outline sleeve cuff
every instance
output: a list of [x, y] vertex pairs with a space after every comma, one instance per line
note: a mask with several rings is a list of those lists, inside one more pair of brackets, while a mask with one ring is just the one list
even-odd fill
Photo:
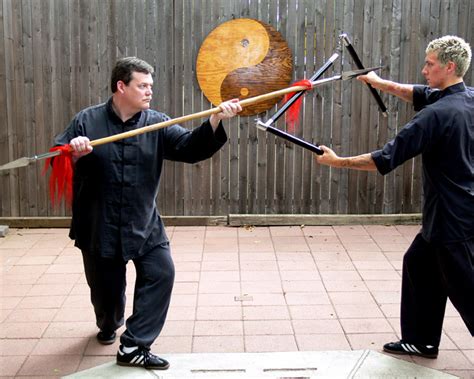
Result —
[[426, 97], [425, 86], [419, 85], [414, 85], [413, 90], [413, 107], [415, 111], [419, 111], [424, 108], [425, 105], [426, 107]]
[[382, 150], [377, 150], [373, 152], [372, 151], [371, 156], [376, 166], [377, 170], [380, 174], [384, 175], [388, 174], [391, 170], [389, 169], [387, 165], [384, 164], [383, 155], [383, 154]]
[[223, 125], [222, 121], [220, 121], [218, 126], [214, 132], [214, 137], [215, 139], [218, 143], [223, 145], [224, 144], [227, 142], [227, 135], [223, 126]]
[[227, 141], [227, 135], [223, 126], [222, 121], [220, 121], [218, 126], [215, 131], [213, 129], [210, 123], [209, 119], [203, 123], [202, 127], [204, 127], [206, 137], [210, 143], [220, 147], [224, 145]]

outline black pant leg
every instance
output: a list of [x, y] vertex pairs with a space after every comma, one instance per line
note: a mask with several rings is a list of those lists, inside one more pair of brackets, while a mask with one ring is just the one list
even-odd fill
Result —
[[438, 346], [440, 342], [447, 298], [447, 294], [444, 288], [442, 276], [437, 262], [435, 249], [418, 233], [405, 255], [403, 261], [401, 312], [400, 316], [402, 337], [407, 342]]
[[108, 332], [114, 331], [124, 324], [126, 276], [126, 263], [121, 259], [104, 258], [82, 251], [84, 265], [86, 278], [91, 292], [91, 301], [94, 308], [96, 319], [96, 323], [99, 329]]
[[474, 239], [469, 241], [460, 243], [450, 244], [439, 249], [439, 258], [440, 266], [442, 270], [447, 289], [448, 296], [454, 306], [460, 314], [472, 336], [474, 336], [474, 243]]
[[160, 333], [164, 325], [170, 302], [175, 273], [174, 264], [172, 260], [168, 243], [157, 246], [143, 256], [133, 260], [136, 270], [136, 277], [133, 312], [126, 322], [126, 330], [121, 337], [121, 343], [126, 346], [137, 346], [150, 347]]

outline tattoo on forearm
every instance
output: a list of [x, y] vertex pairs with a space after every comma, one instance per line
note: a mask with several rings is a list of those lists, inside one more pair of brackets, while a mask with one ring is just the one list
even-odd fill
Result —
[[413, 86], [411, 85], [403, 84], [392, 82], [388, 82], [387, 86], [386, 91], [392, 94], [401, 98], [406, 101], [411, 102], [413, 101]]

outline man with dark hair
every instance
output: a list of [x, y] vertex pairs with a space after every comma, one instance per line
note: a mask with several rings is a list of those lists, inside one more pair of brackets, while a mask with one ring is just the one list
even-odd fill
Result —
[[427, 46], [425, 62], [422, 72], [428, 83], [428, 87], [403, 84], [381, 79], [374, 72], [358, 78], [376, 88], [390, 93], [413, 103], [418, 113], [397, 135], [380, 150], [352, 157], [338, 157], [333, 150], [323, 146], [324, 154], [315, 158], [321, 164], [337, 167], [379, 172], [385, 175], [409, 159], [421, 154], [423, 170], [423, 190], [424, 194], [422, 230], [415, 238], [404, 257], [403, 266], [401, 309], [400, 315], [402, 340], [384, 344], [384, 351], [395, 354], [410, 354], [430, 358], [437, 358], [446, 304], [448, 297], [459, 312], [469, 331], [474, 337], [474, 93], [474, 89], [465, 86], [463, 79], [471, 60], [471, 47], [461, 38], [454, 36], [446, 36], [434, 40]]
[[146, 62], [136, 57], [126, 57], [118, 60], [112, 72], [111, 77], [111, 92], [114, 93], [117, 91], [117, 84], [120, 80], [127, 86], [132, 79], [132, 77], [134, 72], [146, 74], [153, 74], [154, 70], [152, 66]]
[[113, 344], [116, 338], [116, 330], [124, 323], [126, 276], [126, 265], [129, 260], [133, 261], [136, 271], [136, 278], [132, 315], [126, 320], [126, 328], [120, 339], [121, 344], [117, 354], [117, 365], [140, 366], [149, 369], [166, 369], [170, 366], [167, 361], [151, 353], [150, 347], [162, 330], [169, 306], [175, 273], [167, 236], [155, 203], [164, 159], [192, 163], [209, 158], [224, 145], [227, 139], [221, 120], [235, 116], [242, 109], [237, 99], [220, 104], [221, 112], [213, 115], [199, 127], [190, 132], [176, 124], [163, 129], [92, 148], [89, 141], [165, 121], [170, 119], [167, 115], [150, 109], [153, 81], [153, 68], [146, 62], [134, 57], [119, 59], [111, 75], [112, 95], [106, 103], [90, 107], [79, 112], [64, 132], [54, 140], [57, 145], [70, 144], [75, 165], [73, 184], [72, 222], [70, 236], [82, 253], [87, 282], [91, 291], [91, 298], [99, 331], [97, 338], [100, 344]]

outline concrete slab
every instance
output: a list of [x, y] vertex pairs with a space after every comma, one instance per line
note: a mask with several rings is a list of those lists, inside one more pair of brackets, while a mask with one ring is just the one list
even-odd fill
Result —
[[308, 378], [313, 377], [348, 378], [440, 378], [456, 378], [451, 375], [432, 369], [424, 367], [369, 350], [351, 351], [284, 352], [270, 353], [222, 353], [192, 354], [171, 354], [162, 356], [170, 361], [171, 367], [165, 371], [156, 371], [137, 368], [120, 367], [113, 362], [70, 375], [65, 378], [235, 378]]
[[5, 225], [0, 225], [0, 237], [5, 237], [7, 234], [9, 230], [9, 227]]

